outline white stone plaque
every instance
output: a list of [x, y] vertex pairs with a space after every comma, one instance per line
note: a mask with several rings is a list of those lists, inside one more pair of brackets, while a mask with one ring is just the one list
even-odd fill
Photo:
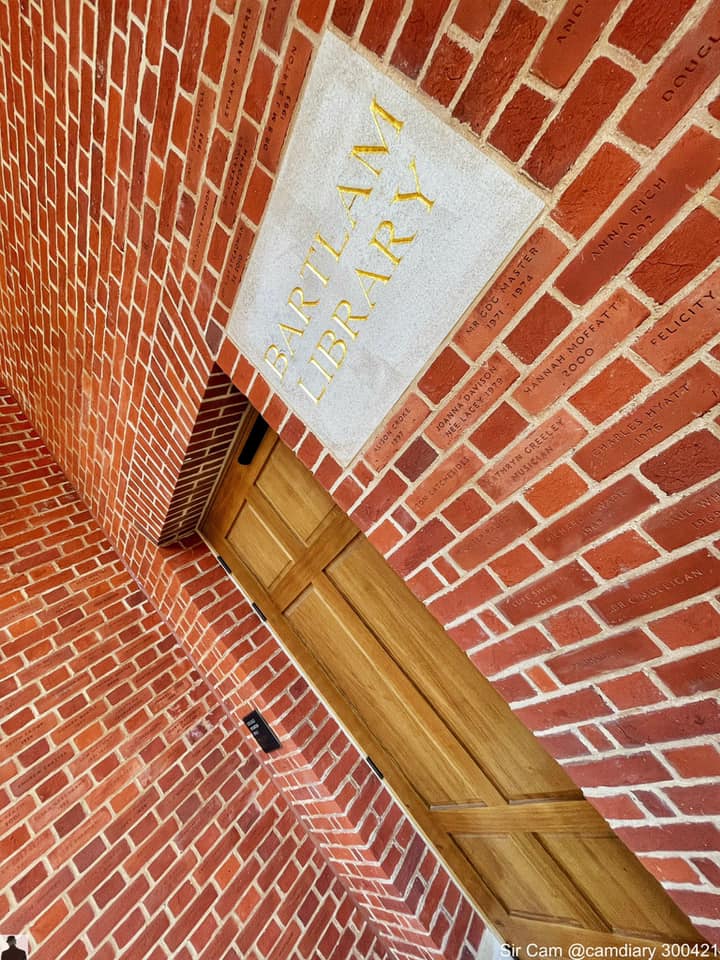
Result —
[[308, 78], [276, 181], [231, 317], [228, 334], [271, 385], [344, 467], [348, 465], [374, 434], [404, 391], [435, 353], [476, 296], [497, 271], [542, 210], [543, 201], [332, 33], [325, 34]]

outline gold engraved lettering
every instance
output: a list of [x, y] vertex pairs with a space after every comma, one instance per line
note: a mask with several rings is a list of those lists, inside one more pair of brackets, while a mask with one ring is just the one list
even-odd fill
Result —
[[272, 368], [282, 382], [287, 369], [288, 363], [288, 358], [286, 354], [280, 350], [275, 344], [271, 344], [266, 350], [263, 358], [268, 365]]
[[283, 338], [291, 356], [293, 356], [295, 352], [292, 343], [292, 336], [298, 336], [302, 337], [304, 333], [304, 329], [295, 327], [281, 322], [278, 326], [281, 332]]
[[338, 262], [346, 247], [350, 237], [349, 233], [346, 233], [339, 251], [334, 249], [330, 243], [318, 232], [313, 239], [324, 247]]
[[[341, 300], [337, 305], [331, 319], [337, 323], [353, 340], [357, 338], [359, 331], [353, 329], [350, 325], [351, 321], [360, 322], [367, 321], [369, 315], [354, 315], [350, 312], [352, 310], [350, 302], [346, 300]], [[340, 315], [341, 309], [346, 315], [343, 319]]]
[[319, 362], [313, 355], [308, 362], [316, 367], [322, 373], [324, 377], [329, 383], [333, 381], [334, 374], [329, 373]]
[[[359, 268], [355, 268], [355, 272], [357, 276], [364, 295], [371, 310], [377, 305], [370, 299], [370, 295], [376, 282], [388, 283], [392, 276], [363, 270]], [[370, 281], [366, 285], [364, 278]]]
[[[356, 201], [359, 196], [366, 198], [370, 196], [372, 192], [372, 188], [365, 188], [342, 185], [338, 184], [336, 188], [339, 194], [341, 203], [344, 209], [350, 225], [353, 230], [357, 225], [357, 220], [352, 217], [351, 211]], [[347, 195], [351, 198], [348, 203], [346, 196]]]
[[345, 341], [336, 336], [332, 330], [326, 330], [319, 339], [316, 345], [316, 349], [322, 354], [338, 369], [343, 365], [347, 352], [347, 346]]
[[398, 188], [393, 199], [392, 203], [417, 200], [424, 204], [428, 209], [432, 209], [435, 201], [430, 199], [422, 193], [419, 182], [416, 164], [416, 160], [414, 158], [410, 161], [409, 166], [414, 176], [416, 191], [411, 193], [401, 193]]
[[[295, 287], [292, 291], [288, 299], [287, 303], [301, 318], [306, 325], [310, 322], [312, 318], [306, 314], [302, 312], [302, 307], [318, 306], [319, 300], [307, 301], [304, 298], [304, 293], [301, 287]], [[294, 298], [299, 299], [299, 303], [294, 303]]]
[[324, 395], [326, 391], [326, 387], [324, 385], [319, 394], [313, 394], [303, 382], [301, 377], [297, 382], [300, 387], [304, 392], [312, 401], [316, 406]]
[[299, 271], [301, 277], [305, 277], [305, 269], [309, 268], [314, 275], [319, 279], [324, 286], [327, 286], [329, 281], [329, 277], [321, 273], [317, 267], [310, 261], [310, 257], [317, 252], [316, 248], [311, 245], [306, 258], [303, 262]]
[[377, 177], [381, 174], [381, 169], [374, 167], [364, 157], [360, 156], [361, 153], [375, 155], [380, 154], [387, 155], [389, 151], [388, 145], [380, 125], [380, 120], [384, 121], [394, 128], [398, 135], [405, 123], [394, 117], [381, 106], [373, 98], [370, 108], [374, 123], [382, 145], [357, 145], [352, 148], [351, 155], [360, 162]]
[[[391, 221], [387, 220], [380, 223], [374, 232], [370, 241], [370, 245], [374, 246], [382, 252], [396, 266], [401, 262], [402, 258], [397, 256], [391, 251], [390, 246], [397, 244], [407, 244], [412, 243], [416, 236], [416, 234], [404, 237], [395, 237], [395, 226]], [[387, 245], [378, 238], [380, 234], [386, 232], [388, 233]]]

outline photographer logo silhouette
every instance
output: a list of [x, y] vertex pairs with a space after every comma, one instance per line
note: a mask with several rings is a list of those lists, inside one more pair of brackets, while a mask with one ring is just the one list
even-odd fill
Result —
[[0, 935], [0, 945], [3, 939], [7, 941], [7, 946], [0, 954], [0, 960], [27, 960], [27, 939], [25, 936], [5, 935], [7, 936]]

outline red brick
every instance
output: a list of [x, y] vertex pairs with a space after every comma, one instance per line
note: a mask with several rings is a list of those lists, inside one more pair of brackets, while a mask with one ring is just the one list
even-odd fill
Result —
[[533, 234], [475, 306], [464, 325], [455, 337], [455, 341], [466, 354], [474, 360], [494, 341], [500, 332], [521, 309], [566, 254], [567, 248], [557, 237], [545, 228], [541, 228]]
[[715, 335], [720, 329], [720, 268], [696, 288], [658, 321], [631, 348], [655, 367], [659, 372], [666, 373]]
[[532, 584], [517, 591], [497, 604], [499, 610], [513, 625], [517, 625], [534, 616], [540, 615], [553, 607], [569, 601], [594, 588], [596, 584], [590, 574], [575, 561], [573, 561], [536, 580]]
[[500, 4], [500, 0], [460, 0], [454, 18], [454, 23], [462, 30], [477, 40], [483, 39], [484, 34]]
[[471, 435], [470, 440], [477, 448], [490, 459], [503, 449], [521, 432], [528, 426], [527, 421], [509, 405], [504, 402], [483, 420], [481, 426]]
[[718, 246], [720, 242], [720, 221], [702, 206], [695, 209], [649, 256], [631, 275], [635, 283], [658, 303], [664, 303], [716, 259]]
[[265, 5], [265, 14], [263, 23], [262, 36], [263, 42], [277, 53], [280, 52], [283, 37], [288, 16], [293, 0], [269, 0]]
[[583, 554], [583, 558], [605, 579], [612, 579], [621, 574], [647, 563], [659, 555], [657, 550], [649, 544], [636, 532], [632, 530], [628, 530], [599, 547], [589, 550]]
[[332, 21], [335, 26], [350, 37], [354, 32], [361, 14], [364, 4], [363, 0], [336, 0], [333, 8], [332, 17]]
[[576, 0], [567, 0], [551, 28], [532, 66], [532, 71], [552, 86], [558, 88], [564, 87], [586, 58], [592, 47], [617, 5], [618, 0], [594, 0], [580, 5]]
[[233, 225], [239, 211], [244, 188], [251, 170], [253, 156], [257, 139], [257, 133], [254, 127], [247, 119], [243, 118], [235, 135], [235, 144], [225, 179], [219, 211], [219, 218], [229, 227]]
[[426, 403], [416, 394], [412, 394], [403, 403], [380, 430], [366, 451], [365, 456], [370, 465], [377, 470], [381, 470], [410, 437], [414, 436], [419, 426], [429, 414], [430, 410]]
[[588, 799], [598, 812], [611, 824], [616, 821], [639, 820], [645, 819], [646, 814], [629, 796], [615, 795], [604, 797], [593, 797]]
[[379, 56], [383, 56], [393, 33], [395, 26], [404, 6], [404, 0], [374, 0], [366, 18], [360, 38], [363, 45]]
[[433, 519], [402, 544], [388, 559], [391, 565], [399, 575], [405, 576], [413, 571], [431, 556], [439, 551], [453, 539], [452, 532], [439, 520]]
[[572, 417], [564, 411], [560, 411], [544, 421], [534, 430], [513, 446], [505, 455], [502, 460], [478, 479], [478, 485], [495, 500], [499, 502], [525, 485], [536, 475], [551, 465], [557, 459], [575, 445], [586, 434], [584, 428]]
[[565, 684], [569, 685], [581, 681], [592, 680], [606, 673], [631, 667], [656, 658], [661, 654], [660, 648], [641, 630], [636, 629], [588, 644], [579, 649], [552, 657], [546, 662], [546, 666]]
[[446, 347], [435, 359], [428, 370], [423, 374], [418, 383], [418, 390], [433, 403], [439, 403], [468, 370], [468, 365], [457, 353], [452, 347]]
[[437, 459], [438, 453], [421, 437], [417, 437], [396, 461], [397, 469], [411, 482], [417, 479]]
[[720, 10], [712, 4], [704, 17], [684, 35], [648, 82], [620, 122], [620, 129], [638, 142], [650, 147], [656, 146], [674, 127], [718, 75], [720, 68]]
[[294, 30], [289, 41], [273, 98], [269, 117], [261, 138], [258, 154], [259, 158], [270, 172], [276, 172], [282, 150], [295, 106], [299, 97], [312, 50], [312, 44], [304, 35]]
[[472, 61], [472, 54], [467, 50], [445, 35], [441, 39], [437, 47], [422, 84], [422, 89], [430, 96], [444, 106], [448, 106], [455, 95]]
[[467, 84], [453, 112], [453, 116], [461, 122], [468, 123], [475, 132], [480, 134], [490, 119], [524, 63], [529, 56], [545, 24], [545, 20], [517, 0], [511, 0], [486, 48], [470, 80]]
[[431, 603], [429, 609], [439, 622], [444, 625], [459, 618], [475, 609], [486, 601], [500, 592], [500, 588], [490, 575], [485, 570], [480, 570], [444, 596]]
[[684, 646], [702, 643], [720, 637], [720, 615], [708, 602], [701, 602], [669, 615], [652, 621], [650, 628], [660, 639], [670, 647], [674, 649]]
[[716, 850], [720, 841], [720, 830], [711, 822], [680, 823], [665, 825], [633, 828], [617, 827], [616, 832], [622, 841], [635, 852], [681, 851]]
[[600, 687], [602, 693], [612, 701], [619, 710], [626, 710], [646, 706], [663, 701], [666, 697], [651, 681], [644, 673], [638, 672], [620, 678], [604, 681]]
[[655, 671], [659, 677], [676, 696], [691, 696], [701, 692], [717, 691], [720, 674], [720, 650], [714, 649], [705, 651], [656, 667]]
[[672, 779], [672, 773], [650, 752], [641, 752], [628, 756], [622, 756], [569, 764], [567, 770], [574, 781], [581, 787], [612, 787], [661, 782]]
[[546, 750], [556, 759], [561, 761], [589, 753], [587, 748], [574, 734], [567, 732], [562, 733], [550, 734], [539, 736], [538, 739]]
[[667, 707], [651, 711], [645, 710], [638, 714], [611, 721], [606, 724], [607, 729], [620, 743], [626, 747], [703, 737], [710, 737], [720, 732], [720, 706], [712, 698], [687, 704]]
[[[521, 707], [514, 711], [524, 724], [535, 732], [568, 725], [576, 726], [580, 722], [604, 716], [608, 713], [608, 709], [598, 695], [593, 690], [584, 690], [573, 693], [561, 695], [531, 706]], [[575, 767], [568, 765], [568, 771], [575, 775]]]
[[657, 543], [668, 550], [674, 550], [720, 529], [720, 479], [688, 496], [676, 504], [658, 513], [643, 523], [643, 527]]
[[664, 226], [680, 208], [720, 167], [720, 142], [697, 127], [691, 127], [668, 153], [586, 244], [557, 280], [557, 287], [575, 303], [584, 304], [613, 277], [617, 275]]
[[481, 461], [470, 448], [463, 446], [441, 462], [407, 499], [407, 505], [420, 519], [424, 519], [461, 488], [469, 484], [479, 469]]
[[443, 588], [443, 584], [434, 572], [434, 571], [428, 568], [422, 569], [409, 580], [407, 582], [414, 595], [423, 601], [438, 592]]
[[[716, 921], [720, 920], [720, 899], [714, 891], [699, 891], [683, 889], [675, 889], [673, 893], [673, 898], [682, 911], [689, 916], [706, 918]], [[714, 935], [714, 931], [711, 927], [710, 937]]]
[[418, 526], [418, 522], [405, 507], [399, 507], [395, 509], [391, 515], [393, 520], [406, 532], [411, 532]]
[[512, 543], [536, 524], [532, 516], [519, 503], [512, 503], [487, 520], [450, 550], [450, 557], [464, 570], [472, 570]]
[[608, 624], [620, 624], [656, 611], [688, 599], [720, 586], [720, 562], [706, 550], [699, 550], [694, 553], [664, 565], [635, 579], [611, 589], [589, 603]]
[[308, 433], [305, 437], [297, 452], [297, 457], [308, 469], [312, 469], [317, 462], [323, 450], [323, 446], [317, 438], [312, 433]]
[[513, 392], [514, 399], [529, 412], [537, 414], [548, 407], [579, 380], [611, 350], [621, 342], [649, 315], [648, 309], [621, 288], [592, 312], [589, 317], [574, 327], [528, 375]]
[[558, 301], [548, 294], [544, 294], [506, 338], [504, 343], [523, 362], [530, 363], [540, 355], [544, 350], [568, 324], [572, 318], [569, 310]]
[[259, 224], [261, 220], [268, 201], [273, 182], [271, 178], [258, 166], [254, 166], [248, 184], [242, 211], [253, 223]]
[[490, 507], [479, 495], [474, 489], [469, 489], [458, 497], [442, 511], [444, 517], [460, 532], [467, 530], [486, 514], [490, 512]]
[[681, 777], [690, 779], [701, 778], [720, 777], [720, 753], [715, 746], [708, 744], [704, 745], [688, 746], [664, 751], [664, 757], [674, 768]]
[[426, 435], [430, 441], [444, 450], [448, 448], [460, 437], [464, 435], [485, 412], [507, 389], [518, 376], [516, 368], [499, 353], [494, 353], [483, 365], [479, 366], [470, 378], [453, 395], [427, 427]]
[[324, 18], [331, 0], [300, 0], [297, 13], [298, 18], [314, 31], [318, 32], [323, 24]]
[[542, 563], [526, 546], [520, 545], [492, 562], [491, 566], [493, 570], [501, 579], [506, 586], [513, 586], [528, 578], [542, 568]]
[[391, 64], [413, 79], [417, 78], [428, 55], [435, 38], [436, 33], [444, 15], [450, 5], [450, 0], [413, 0], [413, 4], [408, 14], [392, 55]]
[[660, 50], [675, 28], [693, 5], [696, 0], [676, 0], [672, 3], [658, 3], [653, 0], [634, 0], [627, 9], [610, 36], [610, 42], [627, 50], [646, 63]]
[[630, 361], [621, 356], [614, 360], [599, 374], [570, 398], [571, 404], [593, 423], [597, 425], [619, 411], [637, 395], [649, 382], [649, 378]]
[[611, 114], [619, 102], [635, 81], [632, 75], [607, 58], [602, 57], [593, 61], [552, 122], [536, 145], [524, 168], [538, 182], [547, 187], [554, 187], [571, 166]]
[[353, 506], [362, 494], [362, 489], [352, 477], [346, 477], [338, 487], [333, 491], [333, 497], [336, 503], [348, 514]]
[[575, 454], [574, 460], [596, 480], [603, 479], [634, 460], [716, 405], [720, 397], [720, 378], [702, 364], [696, 364], [643, 402], [630, 413], [595, 437]]
[[[254, 237], [253, 233], [242, 221], [238, 222], [228, 254], [225, 269], [222, 276], [219, 288], [218, 295], [221, 302], [230, 309], [233, 304], [244, 270], [249, 258], [250, 250]], [[233, 382], [239, 389], [243, 389], [233, 378]], [[249, 380], [244, 384], [245, 388], [249, 385]], [[252, 369], [245, 360], [247, 368]]]
[[476, 647], [482, 642], [487, 639], [488, 635], [482, 627], [475, 620], [469, 620], [452, 628], [448, 631], [455, 642], [462, 650], [467, 651]]
[[512, 705], [531, 698], [536, 695], [536, 691], [522, 674], [518, 674], [499, 679], [492, 679], [491, 682], [493, 687], [508, 704]]
[[595, 635], [600, 632], [600, 627], [595, 621], [582, 607], [576, 606], [567, 609], [543, 621], [543, 625], [548, 629], [556, 641], [563, 646], [577, 643], [582, 640]]
[[364, 523], [368, 525], [374, 524], [378, 520], [396, 503], [402, 494], [407, 488], [407, 483], [395, 471], [389, 471], [355, 509], [354, 514]]
[[210, 20], [202, 67], [203, 74], [217, 84], [221, 76], [229, 35], [229, 28], [226, 22], [214, 13]]
[[[720, 867], [708, 858], [693, 858], [692, 864], [702, 872], [703, 876], [707, 879], [716, 887], [720, 887]], [[678, 880], [677, 882], [690, 882], [688, 881]]]
[[634, 476], [627, 476], [597, 494], [556, 521], [533, 538], [533, 542], [550, 560], [559, 560], [580, 549], [599, 537], [624, 524], [656, 503], [657, 499]]
[[258, 51], [253, 67], [250, 82], [248, 86], [244, 103], [244, 109], [257, 123], [261, 122], [267, 100], [269, 96], [275, 72], [275, 66], [272, 60], [262, 51]]
[[612, 143], [604, 143], [560, 197], [552, 213], [553, 219], [576, 237], [580, 237], [606, 211], [623, 188], [639, 170], [639, 163]]
[[587, 483], [568, 465], [562, 464], [531, 488], [524, 493], [525, 497], [542, 516], [546, 517], [550, 516], [576, 500], [587, 490]]
[[444, 581], [447, 584], [452, 584], [456, 582], [460, 579], [460, 575], [445, 556], [437, 556], [433, 562], [433, 568]]
[[706, 429], [686, 436], [652, 459], [645, 462], [641, 468], [642, 473], [665, 492], [671, 494], [679, 492], [720, 472], [720, 441]]
[[534, 89], [522, 84], [504, 109], [487, 140], [511, 160], [518, 161], [538, 132], [554, 106], [553, 102]]
[[511, 636], [506, 637], [497, 643], [486, 645], [480, 650], [471, 655], [470, 659], [485, 676], [492, 677], [512, 666], [516, 666], [525, 661], [536, 657], [552, 648], [550, 642], [535, 627], [530, 627]]
[[368, 535], [368, 539], [383, 556], [386, 556], [398, 543], [403, 538], [402, 533], [395, 524], [388, 520], [385, 520]]

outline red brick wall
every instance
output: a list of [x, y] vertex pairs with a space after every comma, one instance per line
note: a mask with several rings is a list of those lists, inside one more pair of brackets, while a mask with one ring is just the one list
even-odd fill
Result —
[[0, 518], [4, 537], [0, 554], [0, 649], [4, 666], [0, 688], [0, 863], [0, 924], [4, 932], [28, 933], [36, 960], [134, 955], [152, 958], [241, 958], [245, 960], [385, 958], [387, 953], [295, 815], [266, 768], [160, 618], [12, 400], [4, 391], [0, 398]]
[[[717, 657], [718, 515], [718, 278], [716, 273], [720, 107], [711, 87], [720, 61], [716, 2], [591, 1], [587, 3], [455, 0], [172, 3], [136, 0], [101, 5], [27, 2], [1, 4], [0, 157], [0, 281], [2, 373], [130, 567], [163, 610], [185, 554], [157, 554], [142, 531], [164, 540], [179, 506], [178, 477], [191, 478], [189, 452], [215, 359], [346, 508], [648, 865], [712, 939], [720, 928]], [[311, 52], [329, 21], [358, 45], [546, 198], [549, 214], [459, 324], [438, 359], [417, 380], [382, 436], [344, 473], [222, 335], [273, 179]], [[184, 613], [175, 628], [188, 644], [196, 643]], [[223, 590], [207, 569], [218, 604]]]

